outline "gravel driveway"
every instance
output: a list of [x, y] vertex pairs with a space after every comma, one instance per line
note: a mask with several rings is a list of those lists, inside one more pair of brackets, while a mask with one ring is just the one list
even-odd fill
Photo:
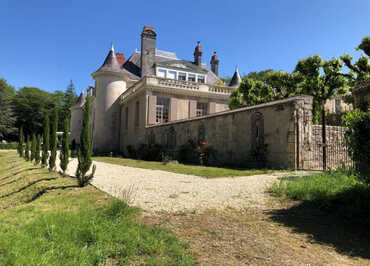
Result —
[[[205, 209], [221, 209], [229, 207], [238, 209], [253, 206], [259, 206], [264, 205], [268, 197], [265, 191], [266, 186], [279, 179], [280, 177], [294, 174], [294, 172], [257, 175], [253, 176], [218, 178], [209, 179], [202, 177], [174, 173], [157, 170], [153, 170], [121, 166], [117, 165], [94, 161], [96, 168], [96, 172], [92, 184], [98, 188], [116, 197], [123, 197], [132, 200], [131, 204], [151, 212], [162, 211], [172, 212], [191, 211], [201, 211]], [[74, 176], [77, 165], [77, 159], [72, 159], [69, 164], [68, 169], [68, 174]]]

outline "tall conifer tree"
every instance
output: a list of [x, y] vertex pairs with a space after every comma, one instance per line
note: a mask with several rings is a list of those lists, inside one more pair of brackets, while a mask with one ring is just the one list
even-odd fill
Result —
[[39, 164], [41, 159], [40, 154], [41, 138], [42, 137], [38, 134], [36, 139], [36, 143], [35, 158], [35, 163], [36, 165]]
[[33, 161], [35, 159], [36, 153], [36, 136], [34, 132], [32, 135], [31, 150], [31, 156], [30, 160]]
[[23, 127], [20, 127], [19, 139], [18, 146], [17, 151], [18, 149], [18, 153], [20, 157], [23, 157], [24, 152], [24, 148], [23, 146], [24, 142]]
[[65, 176], [69, 161], [69, 119], [67, 118], [65, 118], [64, 125], [64, 129], [62, 141], [62, 148], [60, 154], [60, 166], [63, 172], [63, 176]]
[[49, 155], [49, 148], [50, 144], [49, 141], [50, 127], [49, 122], [49, 118], [48, 114], [45, 114], [44, 123], [43, 143], [42, 150], [42, 157], [41, 161], [42, 167], [45, 167], [47, 164], [48, 159]]
[[25, 155], [25, 159], [27, 162], [30, 158], [30, 143], [29, 136], [27, 136], [26, 139]]
[[56, 107], [54, 110], [54, 117], [52, 127], [51, 137], [50, 141], [51, 147], [51, 151], [49, 161], [49, 171], [51, 171], [55, 170], [56, 163], [57, 149], [57, 135], [58, 117], [58, 111]]
[[90, 175], [87, 175], [92, 163], [92, 158], [91, 160], [92, 152], [92, 143], [90, 135], [90, 114], [91, 110], [90, 103], [90, 97], [88, 96], [85, 103], [84, 108], [83, 121], [82, 130], [80, 138], [80, 147], [78, 151], [78, 165], [76, 173], [76, 178], [77, 176], [79, 186], [82, 187], [86, 186], [93, 177], [96, 169], [96, 165], [93, 165], [92, 172]]

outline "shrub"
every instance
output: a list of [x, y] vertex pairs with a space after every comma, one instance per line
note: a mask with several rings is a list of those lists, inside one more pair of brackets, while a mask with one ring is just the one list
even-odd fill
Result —
[[161, 161], [161, 155], [163, 151], [163, 149], [161, 145], [157, 144], [141, 144], [138, 150], [135, 152], [138, 159], [139, 158], [140, 160], [155, 161]]
[[76, 157], [77, 153], [76, 149], [77, 149], [76, 141], [77, 140], [73, 139], [71, 145], [71, 157], [74, 158]]
[[62, 141], [62, 148], [60, 152], [60, 168], [61, 166], [63, 176], [65, 176], [69, 161], [69, 120], [67, 117], [64, 122], [64, 129]]
[[32, 135], [31, 150], [31, 156], [30, 161], [33, 161], [35, 159], [36, 153], [36, 136], [34, 132]]
[[137, 152], [134, 146], [130, 145], [129, 145], [125, 148], [127, 149], [128, 157], [134, 159], [138, 158], [137, 157]]
[[346, 144], [347, 144], [350, 156], [355, 163], [355, 167], [358, 172], [359, 177], [366, 182], [370, 184], [370, 111], [364, 112], [357, 109], [348, 113], [345, 118], [345, 122], [348, 129], [346, 132], [345, 137]]
[[39, 135], [37, 135], [36, 144], [35, 159], [35, 164], [39, 164], [41, 159], [40, 154], [41, 138], [41, 136]]
[[180, 146], [179, 153], [178, 157], [180, 162], [184, 163], [188, 163], [204, 165], [209, 165], [211, 157], [216, 160], [216, 151], [211, 144], [205, 141], [201, 142], [198, 146], [193, 140], [188, 140], [188, 143], [184, 144], [185, 145]]
[[31, 144], [29, 138], [29, 136], [27, 136], [26, 139], [25, 155], [25, 159], [27, 162], [30, 158], [30, 148]]

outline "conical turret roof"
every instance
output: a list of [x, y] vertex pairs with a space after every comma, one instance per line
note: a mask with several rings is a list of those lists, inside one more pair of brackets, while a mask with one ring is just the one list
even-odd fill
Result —
[[112, 45], [111, 49], [109, 52], [103, 64], [96, 72], [96, 73], [105, 72], [116, 72], [121, 73], [122, 71], [118, 62], [114, 49], [113, 44]]
[[77, 101], [74, 105], [71, 106], [71, 108], [78, 107], [82, 107], [85, 103], [86, 99], [83, 91], [82, 91]]
[[238, 66], [236, 66], [235, 72], [230, 82], [229, 86], [232, 87], [238, 87], [241, 83], [242, 81], [238, 71]]

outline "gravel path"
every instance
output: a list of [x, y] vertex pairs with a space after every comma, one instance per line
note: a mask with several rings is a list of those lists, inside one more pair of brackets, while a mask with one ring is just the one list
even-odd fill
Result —
[[[174, 212], [189, 211], [201, 211], [207, 209], [221, 209], [229, 207], [238, 209], [253, 206], [263, 206], [266, 202], [269, 196], [265, 192], [266, 186], [277, 180], [283, 176], [303, 173], [284, 173], [280, 172], [272, 174], [259, 175], [242, 177], [234, 177], [207, 179], [208, 178], [173, 173], [157, 170], [152, 170], [128, 167], [99, 162], [93, 162], [96, 166], [96, 172], [92, 184], [98, 188], [116, 197], [130, 199], [132, 205], [139, 206], [145, 210], [153, 212], [160, 211]], [[72, 159], [69, 164], [68, 169], [68, 174], [74, 176], [77, 165], [77, 159]]]

